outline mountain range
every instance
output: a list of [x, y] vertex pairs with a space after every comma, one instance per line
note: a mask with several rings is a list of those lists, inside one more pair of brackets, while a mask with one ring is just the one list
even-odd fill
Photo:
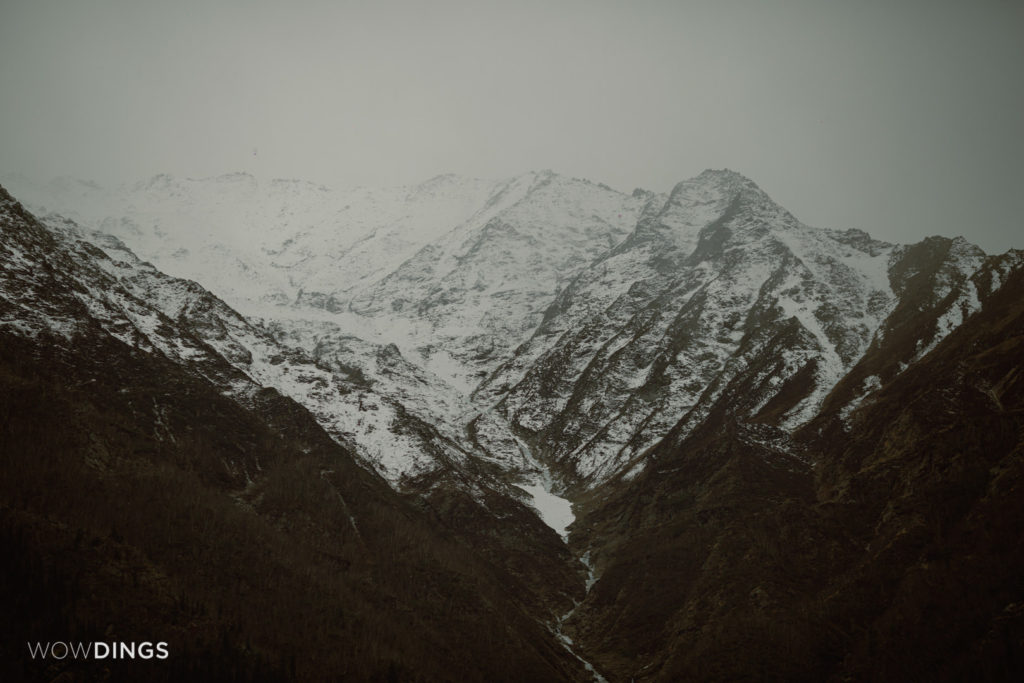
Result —
[[[3, 197], [0, 286], [5, 392], [3, 424], [5, 535], [19, 552], [3, 566], [11, 585], [34, 585], [13, 603], [9, 643], [19, 626], [80, 632], [145, 627], [174, 633], [183, 653], [156, 675], [286, 679], [474, 680], [1011, 679], [1024, 667], [1024, 564], [1021, 555], [1021, 378], [1024, 251], [989, 256], [963, 238], [932, 237], [913, 245], [888, 244], [860, 231], [805, 226], [738, 172], [711, 169], [661, 195], [640, 189], [629, 193], [544, 170], [500, 182], [441, 175], [415, 187], [339, 191], [299, 181], [262, 182], [244, 173], [197, 180], [163, 176], [113, 190], [68, 178], [45, 185], [9, 177]], [[109, 675], [104, 666], [33, 662], [12, 651], [3, 658], [18, 675]], [[136, 594], [108, 609], [99, 598], [119, 591], [129, 575]], [[269, 611], [288, 634], [259, 623]]]

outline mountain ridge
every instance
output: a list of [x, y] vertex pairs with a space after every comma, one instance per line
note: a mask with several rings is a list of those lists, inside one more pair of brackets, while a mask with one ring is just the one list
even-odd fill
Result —
[[[537, 620], [545, 614], [563, 611], [584, 582], [563, 544], [506, 485], [485, 471], [466, 472], [463, 463], [441, 458], [431, 463], [431, 480], [413, 497], [399, 496], [368, 462], [360, 462], [341, 434], [329, 432], [333, 424], [271, 386], [252, 367], [268, 355], [262, 344], [290, 357], [277, 362], [311, 375], [320, 370], [302, 352], [275, 347], [267, 336], [197, 284], [171, 278], [133, 256], [119, 241], [55, 218], [39, 221], [0, 189], [0, 333], [5, 362], [3, 378], [26, 390], [36, 404], [58, 394], [62, 411], [113, 411], [115, 440], [105, 437], [112, 428], [71, 419], [49, 458], [63, 463], [50, 482], [60, 490], [36, 490], [33, 440], [25, 440], [16, 402], [4, 401], [5, 469], [29, 473], [8, 479], [15, 490], [4, 487], [4, 506], [41, 513], [32, 502], [66, 496], [70, 505], [88, 508], [85, 520], [115, 512], [78, 495], [71, 483], [77, 477], [131, 487], [137, 472], [154, 470], [172, 486], [202, 487], [197, 496], [211, 505], [212, 527], [257, 525], [261, 539], [287, 531], [297, 536], [280, 552], [301, 555], [331, 536], [328, 565], [308, 564], [328, 576], [335, 558], [346, 568], [359, 567], [342, 594], [365, 580], [374, 586], [373, 600], [383, 600], [409, 581], [375, 566], [384, 562], [445, 581], [460, 581], [451, 571], [518, 590], [491, 594], [485, 609], [475, 588], [466, 593], [468, 615], [511, 609], [494, 627], [513, 637], [511, 660], [524, 656], [525, 670], [578, 678], [579, 663]], [[183, 505], [145, 506], [130, 494], [123, 500], [147, 512], [133, 528], [132, 543], [172, 575], [195, 581], [194, 570], [182, 570], [174, 555], [139, 540], [137, 533], [150, 514], [195, 514]], [[389, 645], [390, 653], [361, 658], [351, 651], [359, 667], [412, 670], [415, 647]], [[433, 598], [405, 596], [402, 609], [386, 610], [398, 624], [398, 612], [411, 609], [429, 621], [441, 618]], [[431, 426], [406, 415], [401, 426], [414, 439], [443, 440]], [[318, 676], [344, 671], [344, 665], [319, 655], [303, 671]], [[389, 643], [400, 642], [370, 612], [369, 603], [350, 603], [344, 609], [360, 610]], [[220, 658], [196, 651], [194, 666], [208, 673]], [[420, 541], [441, 553], [431, 560], [408, 546], [421, 533]], [[37, 377], [63, 377], [69, 381], [70, 399], [50, 381], [37, 386]], [[551, 547], [543, 560], [517, 552], [514, 546]], [[210, 553], [233, 573], [247, 571], [233, 557]], [[225, 630], [224, 642], [242, 648], [226, 620], [212, 620]], [[326, 379], [299, 376], [299, 385], [325, 389]], [[420, 560], [398, 561], [391, 554], [400, 548]], [[241, 522], [225, 518], [236, 506], [245, 511]], [[293, 620], [298, 616], [276, 602], [274, 609]], [[244, 617], [246, 633], [257, 628], [251, 614]], [[284, 597], [261, 584], [271, 601]], [[172, 609], [164, 615], [175, 622], [184, 615]], [[259, 662], [262, 655], [238, 656], [238, 660]], [[368, 551], [370, 567], [354, 559]], [[34, 516], [20, 534], [39, 526]], [[470, 553], [456, 563], [443, 556]], [[275, 664], [268, 675], [285, 677]], [[350, 383], [334, 375], [332, 383]]]
[[[386, 250], [398, 240], [410, 249], [344, 305], [332, 285], [319, 293], [310, 288], [309, 258], [333, 259], [337, 249], [325, 243], [290, 266], [284, 258], [309, 231], [276, 234], [284, 250], [272, 251], [272, 261], [238, 261], [249, 280], [271, 271], [294, 281], [293, 271], [307, 279], [288, 299], [259, 309], [261, 321], [307, 352], [352, 347], [346, 335], [385, 345], [397, 343], [406, 360], [441, 378], [435, 386], [470, 396], [471, 404], [435, 397], [434, 406], [450, 405], [446, 413], [418, 411], [430, 423], [451, 425], [448, 435], [465, 446], [481, 445], [484, 455], [509, 464], [519, 460], [517, 443], [501, 436], [489, 447], [478, 438], [499, 429], [492, 410], [527, 433], [550, 432], [537, 443], [543, 456], [573, 480], [608, 476], [665, 436], [684, 411], [694, 427], [734, 379], [733, 374], [753, 362], [774, 385], [749, 377], [759, 387], [753, 413], [791, 429], [805, 421], [868, 348], [873, 334], [886, 332], [883, 321], [910, 292], [931, 288], [938, 299], [962, 284], [985, 258], [977, 247], [954, 239], [932, 277], [912, 271], [947, 243], [940, 237], [909, 248], [875, 240], [861, 230], [835, 231], [804, 226], [748, 178], [730, 169], [710, 170], [676, 184], [667, 195], [616, 193], [601, 185], [540, 171], [492, 185], [474, 185], [475, 201], [462, 191], [468, 181], [448, 173], [400, 192], [410, 202], [454, 191], [463, 209], [437, 213], [461, 217], [445, 228], [433, 218], [418, 252], [404, 236], [418, 221], [413, 213], [388, 227], [386, 216], [367, 234], [354, 223], [352, 248]], [[948, 309], [928, 344], [936, 342], [978, 304], [965, 292]], [[605, 395], [595, 423], [587, 376], [619, 377], [620, 387]], [[258, 184], [249, 174], [228, 174], [204, 182], [243, 188], [248, 198]], [[222, 259], [248, 258], [221, 245], [204, 268], [212, 279], [219, 277]], [[372, 373], [377, 352], [370, 345], [344, 363]], [[180, 193], [175, 180], [163, 174], [140, 187]], [[306, 213], [345, 227], [344, 211], [306, 209]], [[756, 359], [759, 347], [772, 348], [785, 365]], [[578, 327], [603, 342], [564, 337]], [[666, 302], [687, 300], [688, 306], [668, 316]], [[773, 343], [765, 325], [774, 320], [782, 337]], [[573, 442], [584, 450], [573, 454], [551, 444]], [[125, 224], [109, 216], [93, 221], [104, 227]], [[459, 423], [474, 425], [475, 436], [459, 435]], [[158, 220], [152, 227], [157, 244], [162, 240]], [[591, 211], [594, 202], [603, 203], [603, 217]], [[167, 256], [166, 249], [151, 246], [152, 256]], [[786, 334], [784, 320], [794, 319], [797, 327]], [[608, 228], [611, 216], [623, 222], [621, 228]], [[598, 451], [590, 453], [584, 442], [595, 442]], [[324, 191], [306, 184], [302, 193]]]
[[[963, 238], [930, 238], [909, 246], [880, 241], [859, 230], [836, 231], [805, 226], [741, 173], [710, 169], [662, 194], [616, 192], [605, 186], [547, 173], [528, 174], [499, 187], [441, 175], [402, 193], [363, 192], [363, 208], [306, 202], [328, 190], [287, 182], [274, 189], [288, 199], [272, 211], [232, 199], [259, 191], [249, 175], [230, 176], [185, 192], [168, 176], [136, 188], [162, 207], [145, 223], [146, 207], [122, 217], [105, 210], [85, 228], [54, 213], [37, 219], [11, 199], [3, 204], [4, 223], [22, 225], [31, 239], [4, 234], [0, 327], [18, 339], [52, 331], [67, 338], [115, 340], [135, 352], [165, 359], [250, 411], [264, 404], [268, 392], [289, 398], [370, 475], [472, 551], [478, 566], [516, 587], [518, 605], [562, 647], [565, 656], [610, 679], [741, 676], [776, 646], [810, 654], [809, 677], [875, 669], [838, 666], [832, 648], [862, 658], [865, 645], [846, 639], [824, 642], [793, 620], [799, 610], [857, 625], [860, 613], [825, 597], [811, 608], [791, 596], [877, 577], [879, 559], [853, 552], [874, 534], [857, 515], [900, 508], [878, 483], [886, 459], [858, 440], [869, 418], [884, 423], [900, 444], [899, 466], [916, 482], [921, 452], [880, 409], [894, 392], [928, 403], [920, 367], [934, 367], [944, 392], [972, 397], [955, 405], [1013, 432], [1013, 374], [986, 375], [965, 390], [953, 358], [990, 358], [1007, 367], [1014, 354], [997, 339], [1016, 334], [998, 320], [1019, 287], [1024, 251], [989, 256]], [[781, 537], [820, 540], [821, 552], [799, 540], [800, 581], [775, 572], [762, 584], [729, 569], [751, 557], [784, 568]], [[754, 653], [727, 666], [702, 657], [721, 652], [713, 637], [688, 654], [683, 633], [716, 628], [726, 644], [754, 639]], [[156, 257], [188, 264], [226, 287], [229, 298], [165, 273], [133, 252], [132, 239]], [[760, 614], [775, 613], [787, 626], [781, 641], [766, 637], [741, 609], [751, 595]], [[956, 484], [941, 470], [922, 478], [939, 493], [914, 498], [924, 510], [955, 494]], [[226, 471], [256, 487], [266, 478], [261, 462], [227, 460]], [[354, 262], [376, 250], [384, 255], [351, 273], [330, 274], [338, 253]], [[967, 453], [983, 441], [955, 413], [945, 428], [964, 434]], [[722, 597], [718, 608], [694, 601], [693, 585]], [[673, 567], [682, 568], [680, 588], [644, 583], [643, 576], [669, 581]], [[979, 499], [974, 487], [967, 498], [989, 507], [1009, 506], [1004, 495]], [[981, 477], [972, 457], [950, 455], [957, 468]], [[970, 343], [968, 327], [977, 323], [996, 332]], [[907, 413], [917, 435], [937, 421]], [[1013, 467], [1006, 439], [999, 441], [999, 467]], [[230, 220], [223, 242], [213, 233], [217, 215]], [[420, 221], [415, 207], [424, 209], [424, 234], [406, 234]], [[858, 486], [872, 490], [870, 503], [857, 499]], [[705, 569], [687, 560], [707, 552]], [[844, 574], [855, 559], [865, 574]], [[341, 518], [358, 532], [358, 515]], [[777, 670], [795, 676], [792, 660]], [[114, 228], [125, 240], [93, 229]], [[236, 311], [230, 295], [251, 309]]]

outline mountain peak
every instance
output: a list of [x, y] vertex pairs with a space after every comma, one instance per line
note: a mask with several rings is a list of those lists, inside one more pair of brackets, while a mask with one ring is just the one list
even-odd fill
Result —
[[419, 188], [425, 188], [441, 186], [458, 182], [465, 179], [462, 177], [453, 173], [444, 173], [433, 176], [419, 184]]
[[697, 178], [720, 179], [725, 179], [749, 183], [753, 183], [750, 179], [738, 172], [728, 168], [718, 169], [707, 168], [700, 173]]
[[693, 179], [683, 182], [706, 186], [710, 186], [720, 188], [729, 192], [740, 192], [744, 190], [757, 193], [759, 195], [765, 195], [762, 189], [752, 180], [746, 176], [730, 169], [706, 169]]
[[666, 213], [682, 209], [689, 213], [695, 211], [702, 215], [710, 213], [720, 217], [729, 206], [731, 211], [737, 210], [741, 204], [750, 207], [759, 207], [763, 212], [767, 209], [767, 213], [784, 213], [761, 188], [744, 175], [728, 169], [707, 169], [697, 176], [677, 183], [673, 188], [661, 212], [661, 218], [665, 217]]

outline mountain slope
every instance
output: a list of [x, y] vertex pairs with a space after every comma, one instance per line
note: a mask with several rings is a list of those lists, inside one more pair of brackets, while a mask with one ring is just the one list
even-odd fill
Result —
[[119, 237], [136, 253], [171, 275], [202, 281], [209, 290], [246, 313], [274, 303], [288, 305], [302, 297], [324, 300], [387, 274], [423, 245], [471, 216], [497, 189], [497, 183], [441, 176], [416, 187], [340, 191], [298, 180], [274, 180], [263, 184], [245, 172], [202, 179], [181, 179], [163, 174], [133, 185], [109, 189], [91, 183], [65, 179], [41, 185], [17, 179], [12, 187], [39, 213], [58, 212], [82, 225]]
[[468, 369], [466, 375], [458, 375], [468, 392], [535, 329], [553, 296], [583, 267], [622, 240], [634, 219], [640, 200], [591, 183], [544, 172], [515, 179], [501, 193], [507, 207], [487, 219], [470, 222], [432, 242], [352, 302], [352, 309], [360, 314], [405, 319], [419, 327], [415, 341], [428, 364], [436, 353]]
[[[134, 185], [110, 190], [70, 179], [41, 186], [16, 178], [17, 191], [42, 213], [57, 211], [83, 225], [121, 238], [133, 251], [172, 275], [194, 279], [247, 315], [296, 318], [294, 311], [305, 311], [311, 319], [323, 319], [325, 310], [352, 335], [397, 344], [408, 355], [418, 348], [430, 369], [463, 385], [479, 370], [471, 358], [495, 356], [530, 330], [560, 284], [627, 233], [641, 204], [637, 199], [591, 183], [541, 171], [498, 182], [441, 175], [414, 187], [336, 191], [300, 181], [278, 180], [262, 183], [244, 172], [205, 179], [176, 179], [164, 174]], [[456, 344], [455, 359], [435, 342], [438, 337]], [[361, 315], [347, 316], [350, 306]]]
[[[113, 675], [123, 677], [263, 680], [272, 679], [425, 677], [447, 679], [581, 678], [583, 668], [536, 618], [570, 599], [533, 591], [543, 580], [551, 594], [578, 591], [572, 565], [520, 555], [516, 572], [487, 554], [497, 542], [470, 547], [468, 534], [486, 526], [489, 512], [471, 499], [454, 518], [471, 527], [461, 536], [439, 522], [437, 513], [398, 497], [385, 482], [366, 470], [300, 406], [239, 368], [255, 364], [252, 337], [264, 344], [257, 330], [195, 283], [176, 280], [135, 259], [115, 240], [91, 236], [66, 223], [41, 223], [0, 189], [0, 348], [3, 534], [8, 552], [3, 563], [7, 628], [30, 628], [3, 639], [9, 645], [27, 637], [109, 639], [113, 621], [121, 638], [165, 637], [176, 657], [155, 668], [127, 664]], [[69, 674], [98, 680], [109, 674], [106, 664], [34, 663], [5, 647], [4, 666], [12, 677]], [[507, 545], [526, 535], [553, 536], [520, 502], [495, 494], [504, 507]], [[528, 574], [546, 563], [554, 567], [538, 579]]]
[[[556, 468], [555, 488], [586, 488], [623, 471], [638, 472], [652, 447], [668, 436], [677, 443], [711, 415], [725, 411], [790, 431], [810, 420], [832, 391], [851, 410], [882, 374], [888, 379], [923, 355], [979, 306], [976, 279], [989, 262], [982, 251], [961, 239], [932, 238], [914, 246], [888, 245], [856, 230], [842, 232], [805, 227], [748, 179], [732, 171], [707, 171], [661, 196], [639, 191], [628, 197], [598, 185], [543, 171], [495, 184], [443, 175], [414, 188], [340, 193], [289, 181], [261, 185], [245, 174], [185, 182], [162, 176], [107, 197], [90, 185], [70, 185], [76, 193], [38, 191], [41, 198], [88, 205], [92, 223], [115, 228], [158, 259], [188, 261], [205, 283], [233, 277], [231, 263], [243, 263], [248, 277], [267, 277], [253, 292], [223, 288], [263, 317], [229, 325], [259, 330], [226, 335], [255, 355], [237, 367], [309, 406], [328, 429], [398, 487], [441, 468], [496, 467], [521, 475], [546, 467]], [[284, 275], [293, 289], [283, 300], [265, 289]], [[275, 345], [294, 349], [285, 363]], [[214, 231], [212, 221], [221, 219], [231, 228]]]
[[663, 437], [683, 415], [698, 423], [730, 383], [743, 373], [749, 410], [754, 412], [788, 383], [803, 382], [802, 396], [781, 416], [784, 423], [799, 423], [866, 346], [892, 300], [883, 266], [892, 247], [859, 233], [837, 233], [803, 227], [747, 179], [730, 172], [708, 172], [678, 185], [667, 199], [652, 200], [631, 236], [578, 277], [549, 309], [544, 323], [510, 363], [489, 378], [476, 393], [487, 401], [500, 400], [510, 419], [536, 435], [545, 453], [577, 475], [589, 479], [609, 476]]
[[667, 440], [654, 449], [650, 465], [631, 480], [615, 479], [588, 494], [574, 540], [591, 551], [599, 577], [568, 625], [584, 652], [614, 680], [736, 680], [754, 678], [801, 680], [1017, 680], [1024, 669], [1018, 654], [1024, 642], [1022, 520], [1024, 410], [1020, 366], [1024, 341], [1024, 273], [1017, 265], [1001, 270], [1000, 286], [981, 295], [978, 311], [903, 373], [880, 380], [852, 412], [836, 400], [789, 441], [771, 443], [765, 428], [720, 416], [699, 426], [678, 444]]
[[[377, 345], [351, 337], [330, 321], [286, 318], [263, 325], [245, 318], [195, 283], [170, 277], [139, 259], [116, 238], [86, 230], [60, 217], [48, 216], [43, 227], [51, 237], [70, 245], [73, 253], [60, 262], [63, 272], [75, 281], [74, 287], [90, 292], [83, 300], [95, 317], [127, 343], [162, 352], [192, 370], [198, 370], [245, 406], [259, 387], [272, 387], [306, 407], [332, 438], [399, 490], [416, 496], [437, 520], [472, 541], [485, 557], [522, 586], [522, 593], [541, 615], [565, 610], [582, 583], [582, 568], [530, 505], [529, 493], [512, 484], [538, 475], [533, 470], [511, 478], [466, 434], [460, 418], [469, 408], [467, 400], [443, 382], [404, 359], [394, 345]], [[39, 288], [21, 282], [11, 290], [33, 292]], [[28, 308], [42, 303], [27, 295]], [[29, 266], [23, 276], [30, 279], [35, 268]], [[37, 253], [35, 263], [48, 260]]]
[[[378, 488], [382, 509], [396, 504], [428, 538], [451, 542], [453, 567], [477, 582], [459, 598], [475, 616], [506, 619], [530, 676], [555, 679], [583, 676], [579, 654], [610, 680], [867, 679], [1016, 678], [1021, 628], [1019, 371], [1023, 251], [989, 257], [962, 238], [930, 238], [914, 245], [890, 245], [857, 230], [837, 231], [806, 227], [737, 172], [707, 171], [660, 196], [638, 190], [632, 196], [544, 171], [496, 184], [442, 176], [414, 188], [339, 195], [304, 184], [261, 185], [244, 175], [193, 182], [162, 178], [124, 191], [139, 207], [117, 206], [88, 186], [74, 186], [97, 202], [92, 214], [167, 262], [185, 264], [248, 307], [247, 318], [195, 283], [172, 278], [136, 258], [125, 243], [51, 215], [41, 223], [11, 208], [24, 232], [4, 236], [0, 326], [16, 339], [44, 339], [72, 367], [109, 354], [113, 339], [137, 356], [159, 358], [280, 434], [283, 414], [303, 417], [332, 454], [339, 449], [365, 468], [343, 480]], [[219, 443], [202, 475], [275, 524], [320, 537], [347, 523], [343, 544], [362, 533], [358, 491], [337, 482], [327, 459], [274, 474], [296, 491], [260, 509], [274, 457]], [[413, 553], [400, 576], [414, 582], [421, 562], [436, 593], [424, 598], [381, 584], [435, 627], [443, 625], [444, 547], [428, 540], [425, 559]], [[170, 429], [154, 403], [152, 434], [184, 439], [182, 418]], [[453, 638], [476, 647], [470, 616]], [[92, 463], [97, 454], [79, 448], [75, 458]], [[10, 365], [33, 365], [20, 351]], [[383, 534], [405, 538], [397, 522]]]
[[[901, 247], [874, 240], [859, 230], [840, 232], [806, 227], [769, 199], [753, 182], [731, 171], [709, 171], [678, 185], [668, 198], [653, 197], [630, 236], [574, 279], [552, 304], [533, 336], [473, 394], [480, 404], [495, 406], [571, 484], [591, 485], [643, 464], [644, 455], [668, 434], [677, 443], [714, 412], [723, 410], [790, 431], [812, 418], [832, 389], [884, 334], [903, 325], [910, 306], [927, 306], [936, 317], [973, 311], [977, 304], [961, 290], [984, 261], [984, 253], [960, 240], [927, 257], [928, 247]], [[951, 326], [942, 325], [915, 339], [918, 354], [947, 334]], [[922, 291], [930, 291], [935, 300], [921, 301]]]

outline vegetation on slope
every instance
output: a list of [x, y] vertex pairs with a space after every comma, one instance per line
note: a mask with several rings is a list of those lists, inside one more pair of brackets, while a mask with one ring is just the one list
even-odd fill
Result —
[[[5, 611], [0, 660], [4, 680], [49, 680], [65, 672], [81, 680], [410, 680], [551, 680], [580, 678], [581, 669], [465, 544], [444, 531], [362, 469], [318, 428], [305, 410], [270, 390], [259, 394], [248, 411], [169, 362], [97, 335], [71, 351], [42, 338], [33, 343], [5, 333], [0, 341], [0, 533], [0, 588]], [[30, 659], [24, 643], [37, 640], [168, 641], [172, 655], [166, 660], [80, 662]]]

